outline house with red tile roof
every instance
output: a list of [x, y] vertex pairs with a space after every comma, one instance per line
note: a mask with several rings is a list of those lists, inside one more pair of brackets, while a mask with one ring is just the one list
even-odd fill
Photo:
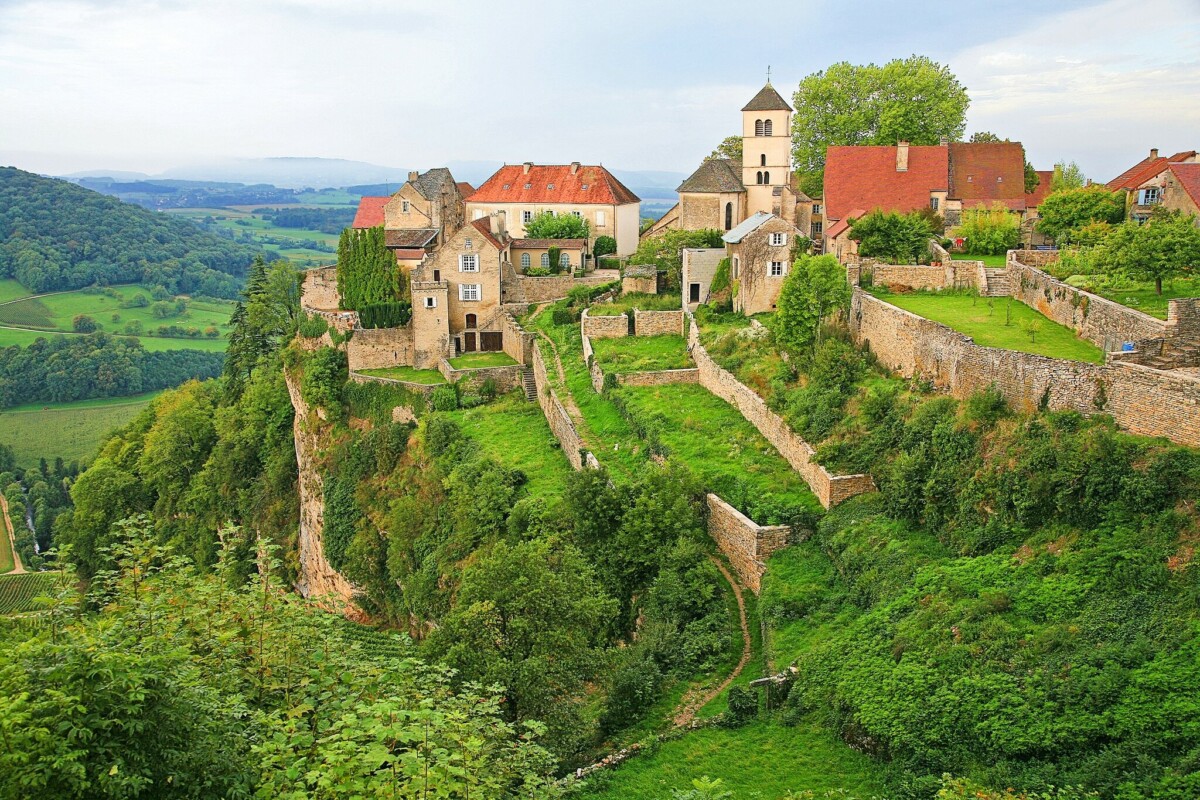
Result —
[[538, 165], [526, 162], [520, 165], [504, 165], [466, 199], [466, 212], [471, 221], [501, 212], [505, 214], [509, 231], [518, 238], [525, 237], [525, 225], [538, 213], [572, 214], [588, 222], [590, 229], [589, 245], [593, 245], [597, 237], [607, 235], [617, 240], [617, 255], [628, 255], [636, 251], [640, 221], [640, 199], [605, 168], [574, 162], [568, 165]]
[[384, 209], [391, 196], [362, 196], [360, 200], [351, 228], [361, 230], [384, 225]]
[[465, 220], [464, 191], [474, 192], [470, 184], [455, 182], [449, 170], [444, 168], [435, 168], [424, 172], [410, 172], [408, 179], [393, 195], [385, 197], [362, 196], [351, 228], [358, 229], [384, 226], [386, 246], [394, 252], [401, 267], [408, 272], [444, 242], [446, 237], [459, 228]]
[[[1196, 164], [1198, 159], [1196, 151], [1182, 151], [1167, 157], [1159, 157], [1157, 148], [1151, 148], [1148, 156], [1106, 184], [1110, 190], [1125, 192], [1129, 218], [1141, 222], [1146, 220], [1155, 207], [1163, 203], [1169, 175], [1174, 165]], [[1177, 176], [1172, 199], [1185, 208], [1188, 200], [1186, 192], [1181, 195]]]
[[1171, 210], [1178, 210], [1195, 216], [1195, 224], [1200, 227], [1200, 162], [1171, 162], [1166, 170], [1161, 202], [1162, 207]]

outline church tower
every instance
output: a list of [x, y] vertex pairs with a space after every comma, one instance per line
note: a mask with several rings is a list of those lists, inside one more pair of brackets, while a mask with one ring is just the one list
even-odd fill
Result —
[[791, 107], [768, 82], [743, 109], [743, 152], [742, 179], [747, 191], [746, 216], [760, 211], [770, 213], [780, 205], [776, 191], [791, 184]]

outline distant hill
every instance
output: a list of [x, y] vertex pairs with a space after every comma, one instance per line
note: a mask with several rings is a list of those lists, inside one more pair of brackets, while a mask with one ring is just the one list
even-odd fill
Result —
[[360, 184], [391, 182], [403, 183], [407, 178], [408, 169], [382, 166], [364, 162], [341, 159], [293, 157], [233, 159], [168, 169], [156, 177], [214, 181], [231, 181], [250, 184], [270, 184], [276, 187], [296, 189], [338, 187]]
[[15, 278], [35, 293], [81, 288], [98, 282], [108, 284], [136, 282], [162, 285], [173, 293], [201, 294], [229, 298], [236, 297], [247, 268], [259, 250], [209, 234], [191, 222], [148, 211], [66, 181], [40, 176], [14, 168], [0, 168], [0, 276]]

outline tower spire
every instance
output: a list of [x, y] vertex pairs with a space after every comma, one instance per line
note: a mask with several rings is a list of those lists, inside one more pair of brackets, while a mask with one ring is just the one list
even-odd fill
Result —
[[767, 70], [767, 84], [769, 85], [771, 82], [771, 67], [772, 66], [768, 65]]

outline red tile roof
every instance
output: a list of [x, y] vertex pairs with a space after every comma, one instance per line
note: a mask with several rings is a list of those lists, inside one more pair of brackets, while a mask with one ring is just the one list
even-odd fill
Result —
[[825, 217], [829, 219], [843, 219], [851, 210], [860, 209], [908, 212], [929, 206], [930, 192], [948, 190], [948, 148], [943, 146], [909, 146], [907, 172], [896, 172], [896, 146], [834, 146], [828, 148], [824, 183]]
[[1034, 208], [1038, 207], [1050, 192], [1054, 174], [1054, 170], [1036, 170], [1039, 180], [1038, 185], [1033, 192], [1025, 194], [1025, 204], [1027, 208]]
[[362, 229], [380, 226], [384, 224], [384, 207], [391, 198], [387, 196], [380, 197], [370, 196], [362, 196], [356, 214], [351, 227], [357, 229]]
[[484, 236], [486, 240], [499, 250], [503, 250], [505, 246], [491, 231], [491, 223], [489, 217], [485, 217], [472, 221], [470, 224]]
[[507, 202], [552, 204], [557, 203], [585, 205], [591, 204], [618, 205], [640, 202], [638, 198], [606, 169], [600, 166], [579, 166], [573, 175], [571, 165], [533, 165], [526, 174], [524, 165], [509, 165], [501, 168], [467, 199], [468, 202], [485, 203]]
[[953, 143], [949, 145], [949, 197], [962, 200], [964, 208], [990, 204], [995, 201], [1000, 201], [1013, 210], [1023, 210], [1025, 206], [1024, 177], [1024, 150], [1020, 142], [996, 142], [992, 143]]
[[1174, 174], [1180, 185], [1196, 205], [1200, 207], [1200, 163], [1176, 163], [1170, 165], [1169, 169]]
[[422, 249], [394, 249], [394, 254], [397, 259], [414, 260], [421, 260], [426, 254], [426, 250]]
[[1161, 173], [1166, 167], [1169, 159], [1162, 157], [1152, 159], [1146, 158], [1106, 184], [1107, 188], [1111, 190], [1128, 190], [1137, 188], [1139, 185]]
[[836, 238], [850, 227], [851, 220], [857, 219], [867, 213], [861, 209], [853, 209], [846, 213], [845, 217], [839, 220], [825, 232], [831, 239]]
[[464, 199], [474, 193], [474, 188], [469, 182], [457, 182], [457, 186], [461, 194]]

